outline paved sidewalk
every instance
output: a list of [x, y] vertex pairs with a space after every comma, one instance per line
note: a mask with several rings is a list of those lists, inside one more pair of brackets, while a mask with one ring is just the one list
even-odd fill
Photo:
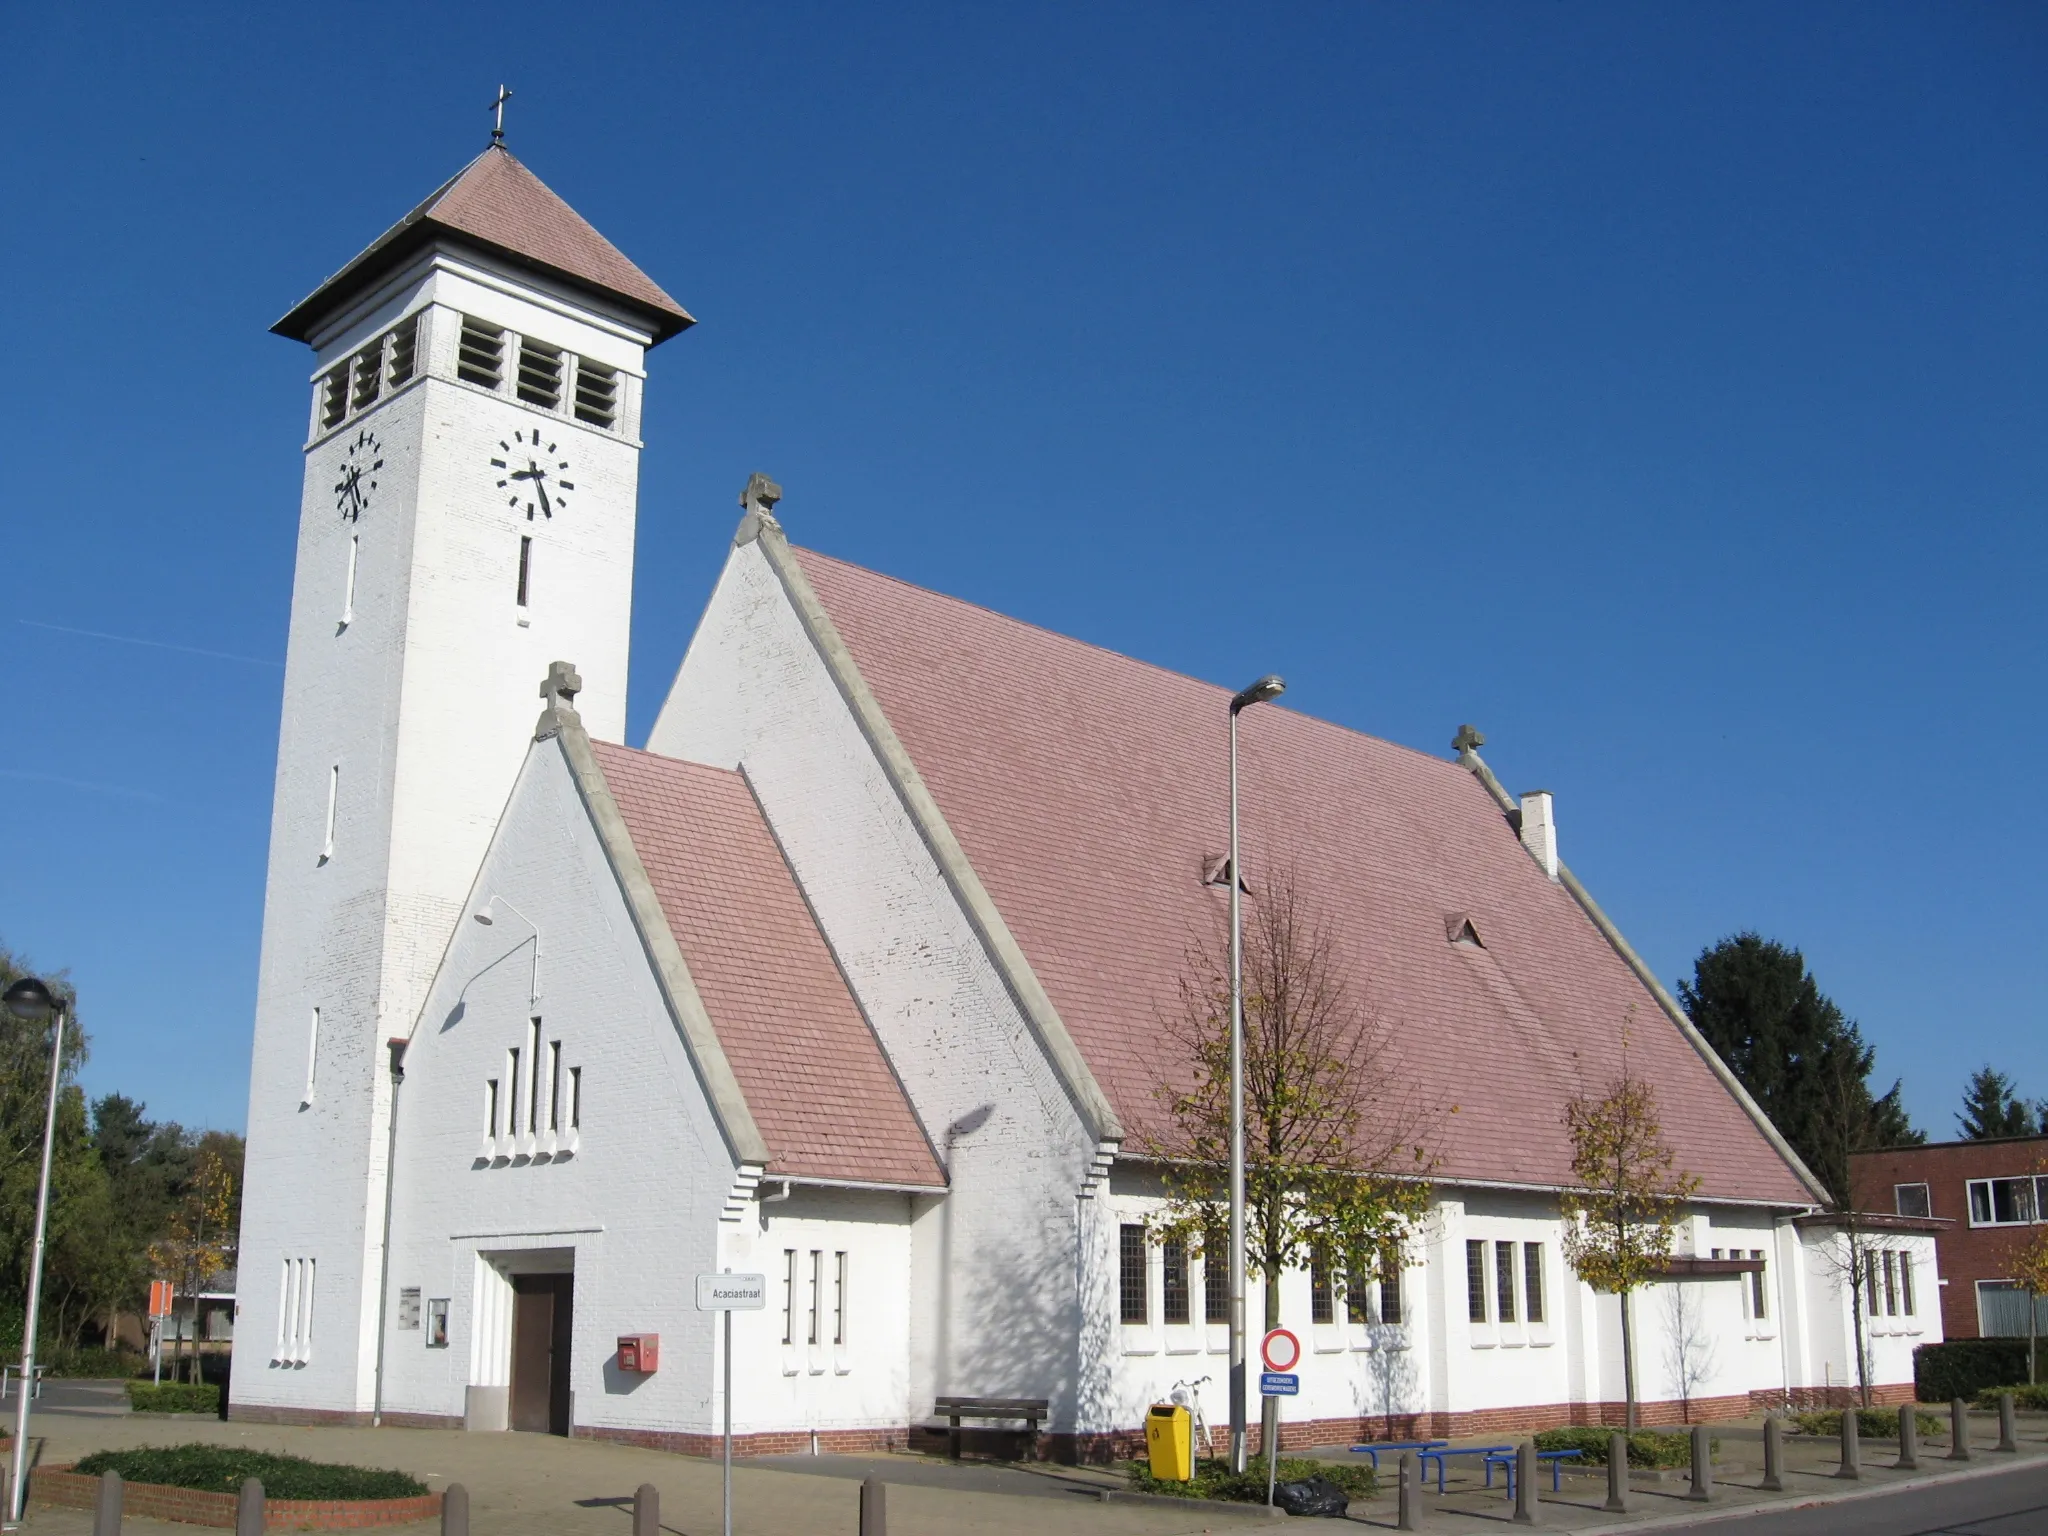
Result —
[[[410, 1471], [438, 1489], [458, 1480], [470, 1490], [475, 1536], [630, 1536], [630, 1497], [641, 1482], [660, 1490], [664, 1530], [672, 1536], [715, 1536], [719, 1529], [719, 1466], [715, 1463], [611, 1444], [522, 1434], [471, 1435], [458, 1431], [259, 1426], [185, 1416], [52, 1414], [35, 1422], [37, 1460], [54, 1465], [105, 1447], [209, 1441]], [[1262, 1511], [1208, 1505], [1101, 1499], [1121, 1481], [1105, 1470], [1047, 1465], [951, 1464], [925, 1457], [793, 1456], [742, 1460], [735, 1465], [735, 1530], [745, 1536], [857, 1536], [859, 1478], [874, 1474], [889, 1483], [890, 1536], [1092, 1536], [1176, 1536], [1271, 1529]], [[1716, 1497], [1710, 1505], [1689, 1501], [1685, 1473], [1636, 1474], [1629, 1514], [1605, 1513], [1605, 1469], [1565, 1474], [1558, 1494], [1541, 1479], [1541, 1522], [1548, 1528], [1609, 1536], [1850, 1498], [1859, 1502], [1891, 1492], [2048, 1462], [2048, 1417], [2023, 1416], [2019, 1456], [1996, 1453], [1994, 1417], [1978, 1415], [1973, 1462], [1948, 1463], [1945, 1437], [1924, 1445], [1918, 1474], [1893, 1470], [1895, 1443], [1865, 1439], [1861, 1482], [1837, 1479], [1838, 1444], [1788, 1436], [1785, 1494], [1760, 1490], [1761, 1430], [1757, 1423], [1717, 1425]], [[1509, 1523], [1514, 1509], [1499, 1484], [1484, 1490], [1477, 1466], [1455, 1462], [1445, 1495], [1424, 1497], [1429, 1530], [1478, 1533]], [[27, 1536], [88, 1536], [92, 1520], [85, 1511], [33, 1511]], [[1397, 1512], [1387, 1465], [1387, 1493], [1351, 1504], [1348, 1523], [1392, 1528]], [[137, 1519], [126, 1523], [131, 1536], [191, 1536], [195, 1528]], [[1364, 1460], [1333, 1446], [1327, 1460]]]

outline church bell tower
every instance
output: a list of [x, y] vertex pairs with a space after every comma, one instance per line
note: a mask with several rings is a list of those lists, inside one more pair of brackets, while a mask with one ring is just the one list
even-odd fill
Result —
[[272, 327], [315, 351], [269, 858], [252, 1067], [232, 1401], [238, 1418], [357, 1421], [372, 1411], [392, 1082], [388, 1041], [409, 1035], [532, 737], [540, 681], [554, 660], [573, 660], [586, 683], [576, 705], [593, 737], [623, 740], [642, 387], [646, 351], [693, 323], [680, 306], [496, 142]]

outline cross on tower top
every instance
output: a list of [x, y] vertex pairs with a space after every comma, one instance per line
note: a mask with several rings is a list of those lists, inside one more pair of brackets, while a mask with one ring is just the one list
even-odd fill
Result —
[[504, 138], [503, 117], [505, 104], [512, 98], [513, 94], [506, 85], [501, 83], [496, 97], [491, 105], [494, 111], [494, 125], [491, 139], [494, 144], [503, 144]]
[[540, 696], [551, 703], [558, 702], [567, 707], [573, 707], [574, 698], [583, 688], [582, 681], [570, 662], [558, 661], [551, 663], [546, 676], [540, 687]]

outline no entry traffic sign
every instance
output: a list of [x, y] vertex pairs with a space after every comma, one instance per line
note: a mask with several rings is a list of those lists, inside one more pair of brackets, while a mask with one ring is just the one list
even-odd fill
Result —
[[1285, 1328], [1276, 1328], [1265, 1334], [1261, 1347], [1262, 1358], [1268, 1371], [1280, 1373], [1291, 1372], [1299, 1360], [1302, 1352], [1298, 1337]]

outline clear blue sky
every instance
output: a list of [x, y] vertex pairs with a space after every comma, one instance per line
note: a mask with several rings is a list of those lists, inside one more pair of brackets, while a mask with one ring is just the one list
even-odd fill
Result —
[[643, 738], [722, 557], [747, 473], [775, 474], [793, 536], [833, 553], [1224, 684], [1282, 670], [1299, 707], [1435, 753], [1470, 719], [1509, 787], [1555, 790], [1564, 854], [1666, 979], [1715, 938], [1747, 926], [1803, 948], [1825, 988], [1862, 1022], [1922, 1125], [1947, 1135], [1964, 1075], [1990, 1060], [2048, 1096], [2040, 974], [2048, 912], [2042, 781], [2048, 354], [2048, 11], [2037, 5], [560, 7], [17, 7], [0, 67], [6, 364], [0, 375], [6, 733], [0, 740], [0, 941], [78, 980], [94, 1045], [86, 1080], [194, 1124], [242, 1124], [309, 354], [265, 327], [483, 145], [495, 86], [511, 82], [510, 147], [701, 319], [653, 357], [645, 430], [630, 729]]

